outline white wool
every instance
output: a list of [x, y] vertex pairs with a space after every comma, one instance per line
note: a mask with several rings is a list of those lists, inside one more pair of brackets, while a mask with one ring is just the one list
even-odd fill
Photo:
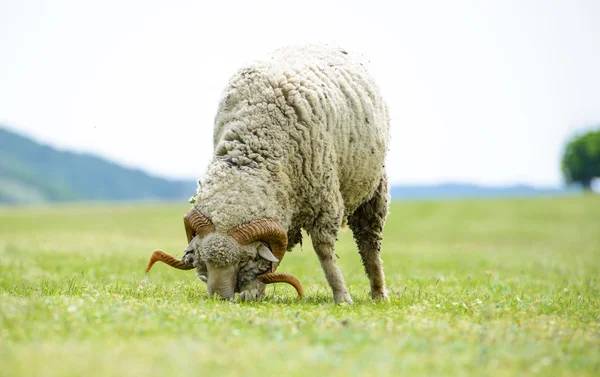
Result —
[[301, 239], [300, 228], [310, 229], [318, 218], [334, 227], [338, 226], [362, 204], [371, 198], [378, 186], [385, 178], [384, 162], [389, 136], [389, 122], [387, 108], [374, 81], [365, 69], [362, 59], [341, 49], [324, 46], [305, 46], [280, 49], [264, 60], [255, 62], [242, 68], [231, 78], [222, 95], [214, 123], [214, 156], [199, 183], [194, 205], [202, 213], [212, 220], [218, 232], [224, 232], [238, 225], [262, 218], [277, 220], [288, 233], [290, 250]]

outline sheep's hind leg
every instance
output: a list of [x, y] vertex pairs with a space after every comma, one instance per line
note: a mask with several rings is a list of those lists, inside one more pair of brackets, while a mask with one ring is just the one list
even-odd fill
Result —
[[334, 246], [337, 234], [337, 226], [332, 226], [317, 226], [309, 231], [313, 246], [318, 257], [328, 283], [332, 290], [334, 299], [337, 304], [345, 303], [352, 304], [353, 302], [348, 292], [341, 269], [337, 266]]
[[362, 204], [349, 218], [349, 226], [353, 233], [366, 274], [370, 282], [371, 293], [372, 299], [390, 301], [385, 284], [385, 278], [381, 258], [380, 258], [382, 235], [389, 204], [388, 193], [387, 178], [385, 175], [381, 180], [379, 185], [373, 197], [368, 201]]

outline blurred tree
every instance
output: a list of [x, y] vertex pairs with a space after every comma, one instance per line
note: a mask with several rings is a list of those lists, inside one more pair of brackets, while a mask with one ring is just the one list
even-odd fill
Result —
[[593, 178], [600, 178], [600, 128], [594, 131], [589, 131], [581, 135], [576, 136], [567, 143], [562, 160], [562, 171], [567, 183], [580, 183], [586, 191], [590, 191]]

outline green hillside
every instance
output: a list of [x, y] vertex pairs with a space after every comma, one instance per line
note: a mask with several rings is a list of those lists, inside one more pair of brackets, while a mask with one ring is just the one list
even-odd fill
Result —
[[195, 191], [195, 182], [170, 180], [154, 177], [140, 170], [123, 167], [92, 155], [62, 151], [35, 142], [28, 138], [12, 132], [0, 125], [0, 203], [25, 203], [53, 201], [96, 200], [118, 201], [123, 200], [167, 200], [188, 198]]

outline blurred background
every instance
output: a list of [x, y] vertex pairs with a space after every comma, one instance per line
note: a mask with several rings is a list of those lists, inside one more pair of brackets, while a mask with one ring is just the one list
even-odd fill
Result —
[[330, 43], [369, 57], [371, 71], [383, 91], [391, 112], [392, 138], [387, 164], [394, 199], [560, 195], [599, 190], [600, 157], [600, 1], [393, 1], [304, 1], [300, 2], [260, 1], [201, 2], [195, 1], [0, 1], [0, 203], [31, 203], [78, 200], [185, 200], [190, 197], [211, 156], [213, 120], [220, 95], [230, 76], [241, 66], [287, 44]]

